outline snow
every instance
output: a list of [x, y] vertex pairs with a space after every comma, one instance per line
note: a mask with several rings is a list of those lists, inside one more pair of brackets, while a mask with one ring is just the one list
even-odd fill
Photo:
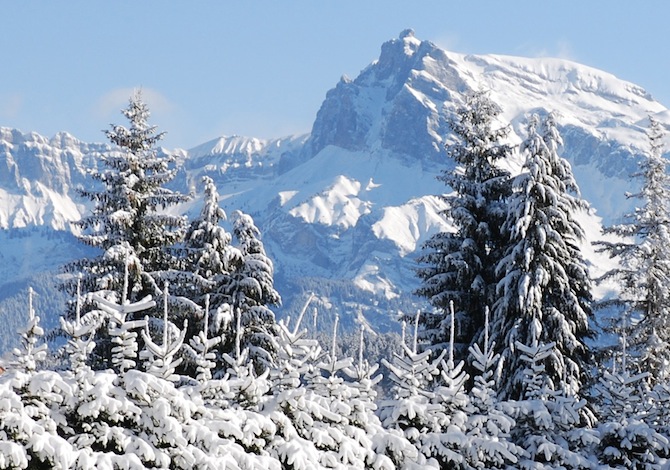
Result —
[[323, 195], [314, 196], [311, 200], [292, 209], [289, 213], [295, 217], [299, 217], [309, 223], [317, 223], [331, 226], [334, 225], [344, 229], [354, 226], [360, 217], [370, 212], [370, 205], [359, 198], [361, 183], [341, 175], [336, 177], [333, 185], [325, 190]]
[[454, 230], [452, 226], [444, 221], [444, 219], [439, 213], [447, 207], [441, 199], [434, 196], [426, 196], [410, 200], [405, 205], [384, 207], [382, 216], [373, 224], [372, 229], [375, 235], [380, 239], [388, 239], [393, 241], [399, 249], [400, 256], [405, 256], [416, 251], [427, 240], [435, 233]]
[[[226, 210], [241, 209], [255, 216], [279, 272], [289, 273], [290, 285], [300, 285], [300, 276], [317, 277], [327, 272], [329, 278], [355, 283], [367, 292], [379, 292], [386, 296], [403, 296], [412, 291], [417, 282], [409, 263], [421, 244], [436, 231], [451, 229], [437, 216], [442, 207], [437, 195], [451, 191], [434, 178], [450, 164], [443, 153], [428, 157], [428, 152], [441, 149], [448, 138], [447, 120], [468, 90], [486, 89], [503, 110], [501, 124], [512, 122], [511, 144], [522, 141], [526, 116], [533, 111], [556, 110], [560, 127], [575, 126], [594, 140], [583, 144], [574, 141], [563, 155], [570, 160], [584, 198], [588, 200], [602, 221], [609, 224], [631, 207], [623, 194], [633, 190], [628, 168], [635, 161], [611, 155], [619, 147], [635, 154], [646, 147], [644, 131], [649, 113], [670, 125], [670, 112], [640, 87], [593, 68], [562, 59], [526, 58], [496, 55], [468, 55], [445, 51], [416, 37], [409, 29], [382, 48], [382, 56], [354, 79], [342, 82], [352, 106], [346, 109], [366, 133], [345, 149], [332, 139], [314, 155], [307, 152], [310, 135], [271, 139], [236, 136], [221, 136], [189, 150], [177, 152], [183, 168], [174, 184], [185, 192], [198, 187], [201, 175], [208, 174], [217, 181]], [[65, 133], [50, 138], [0, 127], [0, 228], [46, 226], [59, 230], [71, 230], [70, 221], [78, 220], [87, 209], [77, 197], [73, 188], [86, 186], [85, 168], [95, 166], [105, 145], [83, 143]], [[37, 236], [32, 242], [12, 242], [0, 254], [10, 264], [18, 265], [20, 273], [49, 270], [67, 256], [66, 249]], [[311, 244], [299, 247], [286, 234], [285, 228], [309, 233]], [[336, 118], [313, 128], [311, 138], [336, 129]], [[279, 174], [278, 165], [285, 155], [293, 156], [298, 163]], [[400, 148], [392, 137], [407, 130], [415, 131]], [[598, 218], [589, 218], [590, 241], [598, 238]], [[589, 252], [594, 271], [610, 260]], [[0, 273], [9, 282], [17, 277], [5, 263]], [[197, 212], [197, 201], [182, 205], [179, 210]], [[521, 161], [509, 161], [504, 165], [518, 173]], [[313, 246], [321, 247], [330, 257], [315, 256]], [[398, 127], [389, 128], [390, 116], [400, 119]], [[571, 153], [578, 151], [584, 159], [575, 162]], [[28, 257], [30, 243], [39, 254]], [[341, 99], [336, 88], [329, 93], [336, 100]], [[590, 156], [604, 145], [603, 155]], [[51, 249], [58, 261], [45, 256]], [[422, 113], [422, 119], [413, 119], [414, 112]]]
[[281, 191], [278, 193], [280, 201], [280, 206], [285, 206], [292, 198], [298, 194], [299, 194], [299, 191], [295, 190], [291, 191]]

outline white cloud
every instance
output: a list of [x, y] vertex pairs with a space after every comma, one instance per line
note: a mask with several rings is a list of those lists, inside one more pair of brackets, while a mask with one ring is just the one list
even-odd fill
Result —
[[575, 61], [576, 59], [571, 46], [570, 42], [564, 39], [558, 41], [557, 46], [557, 57], [564, 59], [571, 60]]
[[518, 47], [517, 50], [520, 55], [539, 58], [544, 57], [548, 57], [557, 58], [574, 61], [577, 61], [571, 45], [569, 41], [565, 39], [558, 39], [557, 42], [549, 47], [539, 47], [533, 43], [525, 43]]
[[129, 100], [136, 90], [141, 90], [143, 100], [148, 106], [151, 114], [150, 123], [157, 125], [160, 132], [167, 132], [160, 144], [168, 148], [182, 147], [186, 128], [185, 118], [179, 107], [158, 91], [154, 89], [143, 87], [136, 88], [117, 88], [109, 91], [98, 98], [91, 108], [91, 118], [104, 127], [113, 123], [127, 125], [121, 114], [121, 110], [127, 107]]
[[461, 38], [459, 34], [451, 32], [453, 33], [444, 33], [439, 36], [435, 39], [431, 41], [442, 49], [447, 51], [465, 53], [469, 51], [462, 51], [463, 46]]
[[0, 116], [4, 119], [11, 119], [16, 118], [19, 114], [23, 106], [23, 96], [18, 93], [8, 93], [4, 94], [0, 94]]
[[93, 112], [96, 117], [100, 119], [108, 119], [111, 117], [116, 117], [127, 105], [130, 98], [138, 89], [141, 90], [143, 99], [147, 104], [152, 114], [168, 115], [174, 111], [175, 107], [164, 95], [154, 89], [142, 87], [136, 88], [119, 88], [111, 90], [100, 97], [95, 103], [93, 108]]

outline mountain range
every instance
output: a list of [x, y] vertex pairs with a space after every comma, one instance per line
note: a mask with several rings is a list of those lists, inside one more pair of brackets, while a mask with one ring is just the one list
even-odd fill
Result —
[[[599, 237], [601, 225], [615, 222], [634, 207], [625, 194], [636, 190], [636, 182], [630, 178], [647, 146], [646, 129], [650, 115], [669, 127], [670, 111], [640, 87], [602, 71], [562, 59], [513, 57], [496, 55], [467, 55], [446, 51], [408, 31], [382, 45], [380, 56], [353, 79], [344, 76], [326, 95], [309, 134], [275, 139], [260, 139], [235, 136], [220, 137], [189, 150], [177, 149], [179, 172], [170, 187], [181, 191], [199, 193], [201, 176], [208, 175], [216, 181], [226, 212], [239, 209], [252, 215], [261, 230], [266, 248], [275, 263], [276, 286], [284, 301], [278, 312], [284, 316], [300, 309], [311, 293], [325, 328], [338, 314], [346, 325], [363, 324], [378, 332], [397, 328], [397, 316], [426, 306], [411, 294], [418, 285], [416, 257], [423, 242], [436, 232], [453, 229], [439, 213], [446, 208], [438, 195], [452, 191], [435, 178], [442, 172], [455, 168], [445, 149], [452, 139], [448, 123], [469, 92], [484, 90], [502, 109], [500, 126], [510, 125], [510, 144], [521, 143], [530, 114], [555, 112], [564, 143], [562, 154], [571, 164], [583, 196], [593, 209], [581, 216], [589, 239], [583, 248], [595, 274], [609, 261], [593, 251], [588, 242]], [[40, 275], [56, 272], [65, 261], [91, 253], [73, 238], [71, 224], [90, 208], [74, 189], [92, 183], [87, 170], [98, 165], [99, 155], [111, 148], [107, 144], [82, 142], [65, 132], [51, 138], [0, 127], [0, 296], [10, 298]], [[183, 213], [198, 213], [198, 198], [180, 207]], [[518, 172], [522, 162], [520, 156], [503, 163], [513, 172]]]

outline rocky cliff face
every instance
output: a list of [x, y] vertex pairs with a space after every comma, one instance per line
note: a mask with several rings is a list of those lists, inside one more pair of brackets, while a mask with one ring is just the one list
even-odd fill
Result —
[[[227, 211], [239, 209], [252, 214], [264, 235], [264, 241], [276, 263], [277, 282], [287, 310], [301, 307], [308, 291], [314, 291], [325, 316], [339, 313], [345, 322], [372, 322], [376, 328], [387, 328], [398, 311], [414, 311], [421, 303], [410, 295], [418, 283], [414, 275], [416, 251], [435, 231], [452, 229], [438, 214], [445, 208], [436, 195], [450, 191], [434, 178], [454, 166], [444, 149], [451, 137], [448, 123], [467, 92], [486, 89], [503, 110], [501, 125], [511, 125], [510, 143], [522, 141], [527, 117], [534, 112], [556, 111], [564, 142], [563, 154], [571, 163], [584, 197], [608, 224], [632, 207], [623, 194], [636, 188], [629, 178], [646, 146], [647, 115], [653, 115], [663, 123], [670, 124], [669, 111], [641, 88], [594, 69], [564, 60], [465, 55], [444, 51], [428, 41], [419, 41], [410, 30], [382, 45], [380, 57], [353, 79], [343, 78], [327, 94], [308, 136], [269, 140], [225, 136], [179, 154], [180, 173], [173, 186], [185, 192], [199, 189], [200, 176], [207, 173], [216, 180]], [[86, 183], [86, 168], [96, 164], [96, 155], [108, 148], [104, 145], [83, 143], [64, 133], [51, 139], [2, 128], [0, 138], [0, 227], [46, 225], [62, 231], [85, 210], [72, 188]], [[591, 238], [597, 237], [599, 221], [594, 215], [584, 218]], [[519, 156], [504, 164], [517, 172], [521, 162]], [[186, 204], [185, 211], [198, 209]]]
[[67, 133], [60, 133], [49, 139], [34, 133], [25, 134], [15, 129], [0, 128], [0, 209], [0, 228], [4, 229], [46, 225], [56, 230], [68, 230], [70, 222], [79, 219], [84, 206], [77, 202], [74, 189], [79, 185], [87, 184], [87, 168], [95, 167], [97, 158], [100, 153], [109, 150], [108, 145], [83, 143]]

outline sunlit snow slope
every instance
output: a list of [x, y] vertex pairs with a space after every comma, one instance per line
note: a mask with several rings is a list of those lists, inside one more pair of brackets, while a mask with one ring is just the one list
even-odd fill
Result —
[[[412, 312], [423, 304], [411, 295], [417, 285], [415, 256], [422, 243], [436, 231], [452, 229], [439, 214], [445, 207], [436, 195], [450, 191], [434, 178], [442, 171], [454, 169], [444, 149], [451, 139], [449, 120], [468, 92], [484, 89], [503, 109], [501, 125], [511, 124], [510, 142], [521, 142], [527, 117], [534, 112], [556, 111], [565, 145], [562, 154], [571, 162], [583, 196], [592, 204], [593, 214], [583, 216], [590, 238], [598, 238], [600, 218], [610, 224], [632, 207], [624, 192], [636, 190], [630, 176], [646, 146], [645, 132], [649, 114], [670, 125], [669, 111], [640, 87], [593, 68], [565, 60], [465, 55], [444, 51], [428, 41], [418, 40], [410, 30], [382, 45], [381, 54], [353, 80], [344, 77], [327, 94], [309, 135], [270, 140], [226, 136], [179, 153], [181, 170], [173, 186], [183, 191], [199, 190], [200, 176], [207, 174], [216, 180], [227, 212], [238, 209], [253, 214], [276, 265], [277, 286], [284, 299], [284, 311], [299, 308], [309, 292], [314, 291], [324, 319], [339, 313], [347, 324], [360, 320], [379, 329], [388, 328], [398, 311]], [[4, 128], [0, 132], [0, 227], [21, 230], [28, 225], [45, 225], [59, 231], [86, 209], [72, 188], [87, 183], [85, 169], [96, 162], [95, 155], [106, 146], [85, 144], [64, 133], [50, 140]], [[585, 246], [596, 273], [607, 261]], [[517, 172], [521, 162], [518, 158], [504, 164]], [[184, 211], [198, 210], [196, 203], [184, 206]]]

